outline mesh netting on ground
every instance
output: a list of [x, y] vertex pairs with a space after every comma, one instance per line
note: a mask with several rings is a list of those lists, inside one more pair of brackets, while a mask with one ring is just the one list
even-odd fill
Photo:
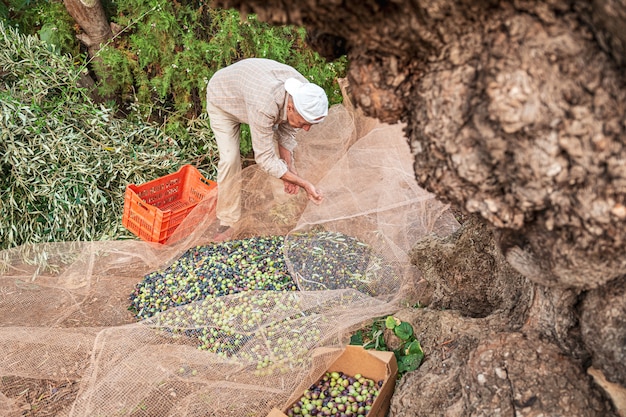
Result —
[[[362, 116], [346, 102], [332, 107], [325, 122], [298, 136], [297, 163], [298, 172], [322, 189], [326, 200], [320, 205], [310, 204], [302, 192], [296, 196], [284, 194], [282, 181], [270, 178], [254, 165], [243, 170], [242, 219], [234, 228], [235, 233], [228, 242], [213, 242], [217, 227], [212, 195], [193, 210], [165, 245], [134, 241], [71, 242], [28, 245], [0, 252], [0, 376], [0, 415], [21, 416], [20, 396], [7, 381], [74, 384], [73, 396], [59, 412], [59, 416], [219, 416], [223, 417], [264, 416], [274, 407], [283, 407], [314, 382], [310, 375], [320, 374], [339, 354], [355, 330], [377, 317], [396, 312], [416, 289], [419, 272], [409, 261], [409, 252], [416, 241], [428, 234], [448, 235], [459, 226], [448, 208], [415, 184], [411, 155], [400, 125], [384, 125]], [[321, 347], [336, 347], [335, 353], [313, 354]]]

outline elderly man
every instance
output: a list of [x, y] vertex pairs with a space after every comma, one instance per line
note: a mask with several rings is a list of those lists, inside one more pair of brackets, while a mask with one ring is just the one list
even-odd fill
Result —
[[328, 99], [322, 88], [308, 81], [292, 67], [269, 59], [248, 58], [217, 71], [207, 85], [207, 109], [219, 152], [219, 158], [217, 179], [218, 187], [217, 216], [220, 222], [220, 234], [227, 233], [229, 227], [238, 221], [240, 216], [240, 189], [235, 185], [241, 171], [240, 142], [240, 124], [249, 124], [255, 161], [269, 175], [283, 180], [285, 193], [296, 194], [302, 187], [310, 200], [319, 205], [323, 199], [321, 192], [310, 182], [298, 175], [295, 168], [293, 152], [296, 146], [295, 135], [299, 129], [309, 130], [312, 125], [322, 122], [328, 113]]

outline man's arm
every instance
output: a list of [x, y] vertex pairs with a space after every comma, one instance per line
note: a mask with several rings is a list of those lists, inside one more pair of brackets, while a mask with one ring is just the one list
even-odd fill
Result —
[[[286, 164], [288, 168], [288, 172], [291, 172], [297, 176], [297, 172], [295, 168], [295, 163], [294, 159], [293, 154], [290, 150], [279, 144], [278, 147], [280, 157]], [[294, 194], [294, 195], [298, 193], [299, 187], [297, 184], [290, 182], [286, 180], [283, 180], [284, 184], [284, 191], [289, 194]]]
[[280, 158], [285, 161], [287, 165], [289, 170], [295, 173], [296, 173], [293, 152], [289, 150], [283, 146], [279, 144], [279, 146], [278, 146]]

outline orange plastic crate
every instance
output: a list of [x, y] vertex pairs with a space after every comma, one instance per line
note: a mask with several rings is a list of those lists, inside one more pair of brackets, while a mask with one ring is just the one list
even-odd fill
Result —
[[217, 187], [217, 183], [207, 179], [192, 165], [185, 165], [176, 172], [169, 174], [141, 185], [129, 184], [125, 192], [124, 209], [122, 222], [125, 227], [144, 241], [152, 242], [165, 243], [172, 234], [193, 208], [208, 195], [213, 188]]

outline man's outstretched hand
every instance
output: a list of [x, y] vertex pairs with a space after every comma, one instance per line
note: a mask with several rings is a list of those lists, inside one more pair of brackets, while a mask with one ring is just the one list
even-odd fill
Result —
[[316, 204], [321, 204], [324, 198], [320, 190], [318, 190], [310, 183], [308, 183], [304, 188], [307, 193], [307, 198]]

